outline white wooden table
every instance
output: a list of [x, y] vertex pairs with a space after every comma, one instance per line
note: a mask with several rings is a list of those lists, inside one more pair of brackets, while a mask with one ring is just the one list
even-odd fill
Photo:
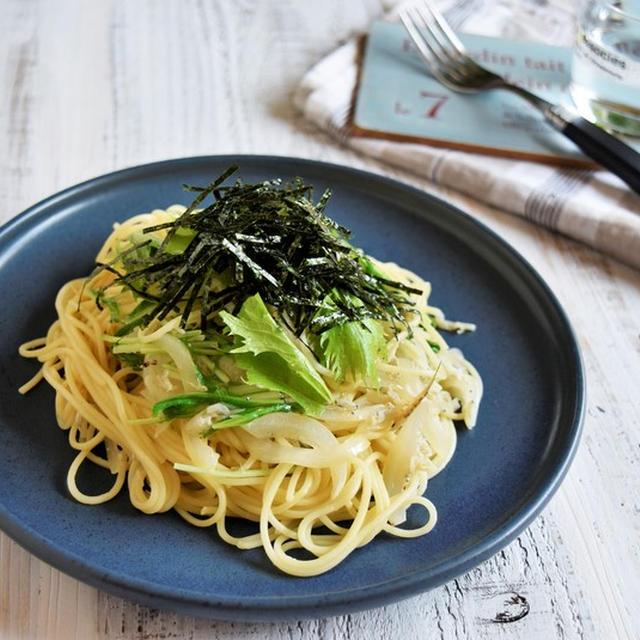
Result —
[[[257, 153], [300, 156], [346, 164], [393, 176], [450, 199], [505, 237], [540, 271], [566, 308], [583, 348], [588, 386], [588, 404], [582, 444], [565, 482], [541, 516], [512, 544], [475, 570], [433, 591], [387, 607], [329, 619], [288, 624], [252, 624], [206, 621], [144, 608], [82, 584], [43, 563], [0, 533], [0, 638], [104, 638], [109, 639], [238, 638], [626, 638], [639, 637], [638, 598], [640, 591], [640, 273], [531, 224], [342, 149], [302, 120], [294, 111], [290, 95], [304, 71], [351, 33], [363, 29], [384, 9], [380, 0], [305, 2], [298, 0], [1, 0], [0, 78], [1, 218], [3, 222], [39, 199], [69, 185], [115, 169], [161, 159], [202, 154]], [[527, 598], [530, 614], [512, 624], [495, 622], [514, 593]], [[466, 0], [462, 9], [473, 11], [482, 1]], [[498, 11], [504, 3], [488, 4]]]

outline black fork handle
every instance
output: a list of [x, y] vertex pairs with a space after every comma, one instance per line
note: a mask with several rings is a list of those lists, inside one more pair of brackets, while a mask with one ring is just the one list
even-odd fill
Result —
[[622, 141], [564, 106], [552, 104], [522, 88], [507, 82], [498, 76], [501, 81], [496, 88], [506, 89], [521, 96], [543, 113], [547, 121], [557, 130], [571, 140], [589, 157], [622, 179], [635, 193], [640, 194], [640, 154]]
[[579, 116], [575, 116], [558, 129], [562, 133], [571, 140], [588, 156], [619, 177], [636, 193], [640, 195], [640, 154], [624, 142], [585, 119]]

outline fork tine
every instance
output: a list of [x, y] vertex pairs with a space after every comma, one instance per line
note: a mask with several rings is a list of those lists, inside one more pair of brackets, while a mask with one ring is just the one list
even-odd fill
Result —
[[411, 17], [408, 8], [404, 10], [400, 11], [398, 15], [419, 53], [429, 68], [435, 75], [438, 69], [438, 64], [431, 49]]
[[433, 75], [445, 85], [449, 85], [456, 82], [450, 78], [442, 71], [441, 66], [433, 51], [431, 46], [420, 31], [407, 10], [402, 10], [398, 14], [417, 50], [420, 55]]
[[413, 6], [414, 14], [413, 20], [409, 11], [406, 12], [407, 20], [403, 20], [405, 28], [410, 21], [413, 28], [409, 34], [420, 51], [422, 57], [434, 76], [444, 84], [452, 88], [465, 83], [466, 73], [464, 66], [460, 64], [460, 60], [447, 50], [436, 38], [426, 16], [417, 7]]
[[440, 31], [445, 37], [448, 44], [455, 49], [460, 56], [468, 56], [466, 48], [448, 24], [441, 13], [436, 7], [431, 5], [427, 0], [424, 0], [422, 5], [427, 12], [429, 12], [435, 23], [439, 27]]
[[449, 76], [449, 82], [464, 82], [464, 69], [458, 68], [459, 64], [459, 60], [447, 50], [447, 49], [439, 40], [431, 25], [428, 17], [421, 11], [419, 6], [414, 6], [414, 17], [413, 24], [415, 31], [438, 65], [440, 73]]
[[485, 89], [505, 88], [515, 91], [533, 103], [540, 100], [507, 83], [506, 79], [475, 62], [439, 12], [429, 4], [429, 0], [421, 0], [422, 8], [417, 3], [398, 12], [399, 16], [416, 48], [434, 77], [450, 89], [465, 93], [476, 93]]

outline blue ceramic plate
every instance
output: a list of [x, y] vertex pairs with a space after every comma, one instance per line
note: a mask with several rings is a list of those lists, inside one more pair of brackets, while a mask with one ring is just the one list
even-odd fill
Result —
[[[62, 571], [105, 590], [148, 605], [207, 617], [237, 620], [280, 620], [333, 615], [382, 605], [427, 590], [464, 573], [504, 547], [533, 520], [560, 484], [577, 446], [583, 411], [584, 382], [578, 347], [566, 317], [553, 294], [532, 268], [500, 238], [451, 205], [403, 184], [365, 172], [312, 161], [275, 157], [214, 156], [161, 162], [113, 173], [68, 189], [30, 208], [0, 230], [0, 432], [0, 526], [25, 548]], [[16, 389], [35, 372], [34, 363], [17, 357], [18, 344], [43, 334], [54, 319], [53, 298], [63, 282], [91, 271], [93, 257], [116, 220], [192, 198], [180, 188], [183, 183], [206, 184], [232, 162], [238, 162], [245, 180], [301, 176], [321, 190], [332, 187], [328, 214], [353, 230], [355, 243], [379, 259], [396, 261], [433, 282], [432, 300], [452, 318], [477, 322], [475, 334], [448, 337], [478, 368], [486, 384], [477, 427], [469, 432], [460, 429], [458, 446], [451, 463], [429, 485], [427, 494], [438, 508], [439, 520], [433, 532], [419, 539], [403, 540], [381, 535], [327, 574], [303, 580], [278, 573], [260, 550], [240, 551], [221, 542], [214, 531], [194, 528], [172, 513], [148, 517], [132, 509], [125, 495], [97, 508], [74, 503], [65, 489], [65, 474], [73, 456], [54, 418], [53, 391], [44, 383], [23, 398]], [[90, 470], [83, 475], [84, 488], [98, 488], [105, 479]]]

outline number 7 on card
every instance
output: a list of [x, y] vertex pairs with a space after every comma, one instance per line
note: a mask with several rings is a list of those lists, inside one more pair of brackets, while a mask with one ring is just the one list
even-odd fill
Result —
[[430, 101], [428, 110], [421, 116], [424, 118], [436, 118], [439, 110], [445, 102], [449, 99], [448, 95], [439, 94], [424, 90], [420, 90], [420, 97], [429, 99]]

